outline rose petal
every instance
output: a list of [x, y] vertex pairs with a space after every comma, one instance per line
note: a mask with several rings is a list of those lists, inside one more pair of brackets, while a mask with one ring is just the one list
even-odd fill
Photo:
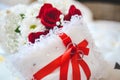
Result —
[[52, 5], [48, 3], [45, 3], [41, 8], [39, 13], [37, 17], [37, 18], [41, 18], [41, 17], [46, 9], [52, 8]]
[[69, 12], [70, 15], [76, 15], [74, 14], [81, 15], [81, 13], [79, 9], [78, 9], [73, 5], [71, 5]]
[[64, 20], [70, 20], [72, 18], [70, 17], [77, 14], [78, 15], [82, 15], [79, 9], [78, 9], [73, 5], [71, 5], [69, 11], [69, 12], [66, 16], [65, 14]]
[[34, 43], [36, 38], [37, 40], [40, 36], [41, 35], [45, 35], [49, 33], [49, 30], [47, 30], [43, 32], [34, 32], [36, 33], [33, 32], [29, 34], [28, 38], [29, 42]]

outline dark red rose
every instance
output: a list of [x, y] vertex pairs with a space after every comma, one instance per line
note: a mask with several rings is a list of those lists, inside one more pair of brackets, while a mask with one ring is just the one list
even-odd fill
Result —
[[60, 17], [59, 19], [61, 12], [55, 8], [50, 4], [44, 4], [41, 8], [41, 9], [38, 16], [36, 17], [41, 19], [41, 23], [47, 27], [45, 28], [51, 29], [49, 28], [54, 28], [52, 27], [56, 26], [56, 22], [61, 20], [60, 19]]
[[64, 20], [70, 20], [72, 18], [70, 17], [77, 14], [78, 15], [82, 15], [80, 10], [78, 9], [73, 5], [72, 4], [67, 15], [65, 15]]
[[41, 18], [41, 17], [44, 13], [46, 9], [51, 8], [53, 8], [51, 4], [46, 4], [48, 3], [44, 4], [41, 8], [38, 16], [37, 17], [37, 18]]
[[47, 30], [43, 32], [33, 32], [28, 35], [28, 38], [29, 42], [34, 43], [35, 41], [36, 38], [37, 40], [40, 36], [41, 35], [45, 35], [50, 32]]

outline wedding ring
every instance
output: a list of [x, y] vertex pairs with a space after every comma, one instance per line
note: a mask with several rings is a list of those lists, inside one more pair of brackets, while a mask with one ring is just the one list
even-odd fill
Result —
[[82, 60], [84, 57], [84, 52], [82, 50], [78, 50], [78, 51], [80, 58], [80, 59], [77, 60]]

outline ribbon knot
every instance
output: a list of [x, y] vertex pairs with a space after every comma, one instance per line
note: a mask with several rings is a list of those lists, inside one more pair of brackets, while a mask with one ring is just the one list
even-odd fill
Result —
[[88, 55], [89, 51], [89, 48], [87, 48], [88, 42], [85, 40], [84, 40], [78, 44], [76, 44], [72, 43], [72, 42], [71, 38], [64, 33], [60, 35], [60, 39], [61, 38], [63, 42], [66, 47], [66, 51], [61, 56], [57, 58], [53, 61], [41, 69], [36, 73], [33, 75], [34, 79], [32, 80], [40, 80], [51, 73], [56, 69], [59, 67], [60, 67], [60, 73], [59, 80], [68, 80], [68, 72], [69, 64], [71, 61], [72, 67], [72, 80], [81, 80], [80, 65], [83, 70], [86, 76], [86, 79], [89, 80], [91, 75], [90, 69], [89, 68], [87, 64], [83, 59], [84, 55]]

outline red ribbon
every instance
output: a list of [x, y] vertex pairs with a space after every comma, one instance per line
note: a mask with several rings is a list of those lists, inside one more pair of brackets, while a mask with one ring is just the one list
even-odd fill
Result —
[[83, 55], [88, 55], [89, 51], [89, 48], [87, 48], [88, 42], [85, 40], [84, 40], [77, 45], [76, 44], [72, 44], [72, 42], [69, 36], [68, 36], [64, 33], [60, 35], [60, 37], [62, 40], [64, 44], [67, 48], [67, 50], [63, 53], [64, 54], [60, 56], [50, 63], [41, 69], [33, 75], [34, 79], [32, 80], [40, 80], [51, 73], [56, 69], [59, 67], [60, 67], [60, 79], [58, 80], [69, 80], [67, 79], [68, 71], [69, 63], [71, 60], [72, 66], [72, 68], [73, 80], [81, 80], [80, 68], [79, 65], [80, 65], [84, 72], [86, 76], [87, 80], [89, 80], [91, 75], [90, 69], [89, 68], [87, 64], [83, 59], [83, 57], [82, 59]]

